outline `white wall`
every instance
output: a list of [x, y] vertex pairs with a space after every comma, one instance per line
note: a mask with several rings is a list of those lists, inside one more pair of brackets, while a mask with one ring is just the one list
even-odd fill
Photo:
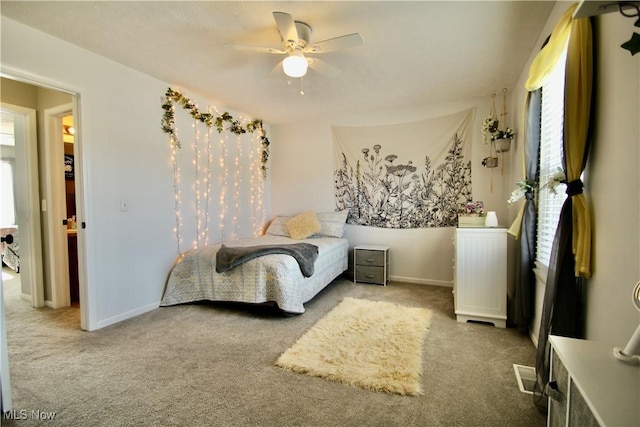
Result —
[[[634, 30], [633, 19], [623, 17], [616, 13], [594, 17], [595, 79], [593, 129], [592, 145], [585, 173], [585, 194], [590, 202], [593, 227], [592, 278], [586, 281], [586, 338], [624, 346], [640, 321], [640, 315], [631, 304], [631, 290], [640, 277], [640, 119], [640, 56], [633, 57], [619, 46], [630, 38]], [[552, 12], [532, 54], [532, 59], [561, 16], [572, 3], [559, 1]], [[532, 338], [537, 339], [545, 284], [542, 280], [536, 284], [536, 316], [532, 325]], [[528, 74], [529, 63], [523, 71], [514, 96], [517, 110], [516, 115], [521, 118], [525, 98], [524, 83]], [[514, 162], [512, 182], [522, 179], [522, 168], [520, 162]], [[511, 155], [521, 158], [521, 147]], [[516, 212], [512, 210], [512, 220]]]
[[[472, 107], [476, 109], [473, 125], [472, 172], [474, 200], [483, 200], [487, 209], [496, 211], [501, 225], [507, 225], [507, 200], [511, 190], [503, 184], [504, 178], [510, 174], [510, 161], [505, 162], [504, 176], [500, 176], [500, 168], [486, 169], [481, 164], [481, 160], [488, 155], [488, 147], [482, 142], [481, 127], [482, 119], [489, 114], [491, 103], [490, 94], [485, 97], [430, 106], [426, 100], [423, 108], [401, 109], [321, 117], [310, 121], [272, 126], [272, 209], [274, 214], [293, 214], [305, 210], [331, 211], [335, 209], [334, 190], [333, 140], [331, 126], [359, 126], [403, 123], [445, 115]], [[390, 246], [390, 272], [392, 280], [450, 286], [453, 279], [453, 228], [409, 229], [399, 230], [347, 225], [346, 235], [352, 246], [363, 244], [382, 244]], [[490, 185], [492, 172], [494, 176], [494, 189], [492, 194]]]
[[[78, 121], [80, 125], [79, 144], [83, 161], [78, 167], [84, 181], [86, 197], [79, 209], [79, 220], [87, 222], [87, 229], [79, 233], [84, 234], [89, 294], [89, 318], [86, 328], [90, 330], [106, 326], [157, 307], [171, 266], [176, 258], [173, 176], [167, 135], [161, 131], [161, 99], [170, 84], [153, 78], [6, 18], [2, 16], [2, 72], [34, 82], [80, 93]], [[128, 202], [128, 212], [121, 212], [121, 200]], [[184, 201], [185, 210], [193, 205], [193, 199]], [[197, 99], [200, 106], [207, 106], [207, 100]], [[239, 202], [246, 205], [246, 196]], [[188, 129], [190, 124], [184, 124], [183, 129]]]
[[611, 13], [597, 18], [594, 27], [594, 47], [597, 51], [595, 103], [596, 107], [593, 144], [585, 177], [585, 186], [592, 202], [592, 218], [594, 225], [593, 277], [587, 283], [587, 314], [586, 337], [624, 346], [640, 321], [640, 312], [636, 311], [631, 302], [632, 289], [640, 278], [640, 55], [631, 56], [629, 51], [620, 48], [620, 44], [626, 42], [637, 28], [633, 26], [634, 19], [626, 18], [617, 13]]

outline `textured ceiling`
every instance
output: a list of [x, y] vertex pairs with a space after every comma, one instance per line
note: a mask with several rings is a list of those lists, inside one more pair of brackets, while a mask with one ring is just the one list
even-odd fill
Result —
[[[221, 105], [272, 123], [283, 123], [313, 118], [325, 114], [387, 110], [490, 95], [503, 87], [512, 88], [523, 68], [554, 3], [543, 1], [421, 1], [257, 2], [183, 1], [179, 2], [153, 1], [70, 2], [66, 1], [1, 1], [1, 14], [60, 38], [193, 93], [208, 97]], [[304, 79], [304, 95], [300, 95], [300, 79], [287, 79], [281, 72], [266, 76], [283, 57], [266, 53], [233, 50], [224, 44], [238, 44], [281, 48], [280, 37], [272, 15], [273, 11], [285, 12], [312, 26], [311, 43], [358, 31], [364, 39], [364, 46], [342, 51], [324, 53], [318, 57], [341, 70], [341, 75], [332, 78], [310, 71]]]

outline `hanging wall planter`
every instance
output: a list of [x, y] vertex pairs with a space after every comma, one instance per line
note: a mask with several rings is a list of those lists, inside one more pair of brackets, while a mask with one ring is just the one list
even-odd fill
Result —
[[496, 139], [495, 142], [495, 149], [497, 153], [501, 153], [510, 151], [511, 146], [512, 138], [508, 137], [510, 138], [504, 138]]
[[488, 168], [494, 168], [498, 166], [498, 157], [494, 157], [490, 156], [485, 158], [482, 160], [482, 165]]
[[489, 133], [493, 133], [497, 131], [498, 129], [499, 124], [499, 120], [497, 118], [491, 117], [486, 117], [483, 125], [483, 129], [487, 131]]
[[493, 92], [490, 115], [483, 120], [482, 129], [483, 137], [485, 144], [491, 144], [491, 149], [490, 156], [493, 155], [493, 149], [497, 153], [503, 153], [510, 150], [512, 140], [515, 135], [515, 131], [509, 127], [507, 122], [506, 101], [507, 88], [503, 88], [502, 93], [503, 91], [502, 111], [499, 120], [496, 116], [495, 109], [495, 100], [496, 94]]

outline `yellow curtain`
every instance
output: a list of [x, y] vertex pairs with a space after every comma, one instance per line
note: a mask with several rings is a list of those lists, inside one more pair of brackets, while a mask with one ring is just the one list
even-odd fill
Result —
[[546, 46], [541, 50], [532, 63], [529, 71], [529, 75], [524, 87], [529, 91], [533, 91], [543, 86], [548, 75], [553, 69], [565, 50], [572, 31], [573, 17], [574, 12], [578, 5], [577, 3], [571, 6], [563, 15], [555, 27]]
[[[521, 204], [517, 215], [510, 228], [506, 231], [516, 239], [520, 238], [525, 208], [525, 203], [521, 203]], [[523, 111], [522, 126], [524, 138], [523, 138], [524, 144], [527, 144], [526, 136], [529, 134], [526, 128], [528, 121], [527, 119], [529, 106], [530, 92], [526, 92], [525, 105]], [[522, 162], [523, 180], [527, 180], [526, 155], [527, 149], [523, 147], [522, 154]]]
[[[582, 18], [573, 21], [568, 47], [567, 54], [565, 85], [565, 117], [564, 122], [566, 175], [569, 183], [579, 181], [585, 159], [589, 124], [592, 89], [592, 39], [590, 22], [588, 18]], [[590, 277], [591, 271], [591, 223], [588, 203], [581, 190], [579, 194], [572, 195], [573, 207], [573, 251], [575, 258], [575, 277]]]
[[[533, 91], [543, 86], [547, 77], [561, 57], [565, 47], [567, 51], [565, 75], [565, 155], [567, 182], [579, 182], [584, 160], [589, 122], [592, 86], [592, 45], [591, 26], [589, 18], [573, 19], [573, 14], [579, 4], [575, 3], [567, 9], [555, 27], [547, 44], [536, 57], [531, 65], [525, 87], [529, 91]], [[573, 251], [575, 258], [575, 277], [591, 277], [591, 222], [588, 203], [582, 191], [578, 194], [572, 195], [573, 231]], [[516, 237], [520, 234], [523, 206], [509, 231]]]
[[[576, 3], [571, 6], [563, 15], [555, 27], [547, 43], [534, 59], [530, 67], [528, 78], [524, 86], [528, 92], [534, 91], [542, 87], [549, 73], [554, 69], [555, 65], [561, 57], [567, 45], [571, 32], [573, 14], [578, 4]], [[525, 205], [523, 202], [516, 217], [516, 218], [507, 232], [512, 235], [517, 239], [520, 237]], [[525, 100], [525, 105], [523, 119], [523, 131], [526, 124], [527, 111], [529, 103], [529, 94]], [[527, 150], [523, 150], [523, 179], [526, 179], [525, 160], [524, 156]], [[525, 139], [524, 144], [528, 143]]]

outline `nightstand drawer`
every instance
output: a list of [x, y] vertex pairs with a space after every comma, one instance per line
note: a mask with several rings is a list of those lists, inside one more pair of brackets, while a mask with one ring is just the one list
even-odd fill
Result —
[[381, 251], [358, 249], [357, 252], [356, 261], [358, 265], [367, 266], [384, 266], [385, 262], [385, 252]]
[[384, 267], [380, 266], [370, 266], [356, 265], [355, 272], [355, 276], [356, 282], [363, 282], [381, 284], [386, 284], [385, 275], [385, 271]]

